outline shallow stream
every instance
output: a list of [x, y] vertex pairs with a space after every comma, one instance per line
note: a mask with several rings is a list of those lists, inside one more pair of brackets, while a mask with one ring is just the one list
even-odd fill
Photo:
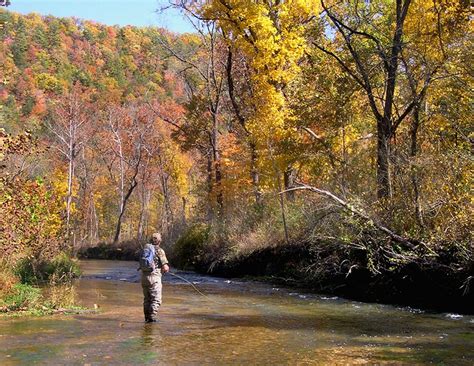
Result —
[[195, 284], [202, 294], [198, 293], [191, 285], [173, 276], [164, 276], [164, 301], [157, 324], [144, 324], [142, 309], [142, 294], [136, 262], [104, 261], [87, 260], [82, 262], [83, 276], [77, 283], [77, 294], [80, 304], [92, 308], [96, 303], [100, 312], [74, 315], [62, 315], [0, 319], [0, 366], [37, 364], [58, 365], [312, 365], [426, 365], [474, 365], [474, 317], [451, 314], [439, 314], [425, 313], [414, 309], [375, 304], [367, 304], [331, 297], [304, 293], [251, 281], [229, 280], [198, 275], [190, 272], [175, 272]]

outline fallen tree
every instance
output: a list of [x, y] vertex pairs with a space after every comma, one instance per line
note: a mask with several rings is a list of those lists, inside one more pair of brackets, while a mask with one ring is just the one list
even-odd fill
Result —
[[420, 245], [424, 246], [427, 249], [434, 254], [425, 243], [419, 240], [404, 237], [396, 233], [384, 225], [378, 222], [360, 209], [357, 208], [353, 205], [328, 191], [298, 182], [298, 186], [290, 188], [279, 193], [282, 194], [292, 191], [304, 190], [308, 190], [326, 197], [337, 203], [341, 207], [346, 210], [364, 220], [386, 234], [395, 241], [406, 246], [410, 249], [416, 249]]

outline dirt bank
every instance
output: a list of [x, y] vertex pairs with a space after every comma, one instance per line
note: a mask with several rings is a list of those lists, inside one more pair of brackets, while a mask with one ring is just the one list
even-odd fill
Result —
[[208, 273], [211, 266], [211, 274], [226, 277], [242, 277], [247, 276], [260, 277], [273, 282], [283, 283], [289, 286], [308, 288], [316, 292], [334, 295], [365, 302], [375, 302], [408, 306], [430, 310], [470, 314], [474, 313], [473, 278], [474, 268], [473, 263], [466, 263], [462, 266], [449, 266], [451, 253], [445, 252], [435, 258], [417, 259], [387, 270], [382, 270], [377, 273], [369, 270], [366, 253], [356, 250], [344, 251], [345, 258], [333, 247], [315, 249], [313, 245], [296, 245], [267, 248], [254, 252], [249, 256], [232, 260], [209, 263], [197, 263], [195, 270]]

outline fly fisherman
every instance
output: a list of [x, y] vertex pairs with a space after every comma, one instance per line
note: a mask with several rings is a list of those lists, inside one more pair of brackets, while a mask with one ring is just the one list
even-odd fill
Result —
[[154, 233], [152, 236], [152, 244], [149, 243], [145, 245], [141, 253], [140, 260], [140, 270], [142, 271], [141, 280], [144, 296], [144, 310], [145, 322], [149, 323], [156, 322], [158, 309], [161, 305], [162, 293], [162, 282], [161, 280], [162, 274], [167, 273], [169, 269], [168, 261], [164, 251], [160, 246], [162, 238], [160, 233]]

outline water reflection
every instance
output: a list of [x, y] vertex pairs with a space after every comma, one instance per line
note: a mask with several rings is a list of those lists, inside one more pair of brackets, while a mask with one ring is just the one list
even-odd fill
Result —
[[156, 323], [150, 324], [152, 323], [145, 323], [142, 328], [142, 332], [141, 336], [142, 340], [142, 345], [148, 347], [159, 348], [162, 343], [162, 335], [160, 331], [159, 325]]
[[146, 346], [153, 346], [155, 343], [153, 333], [154, 328], [154, 324], [145, 324], [143, 327], [142, 335], [143, 345]]

